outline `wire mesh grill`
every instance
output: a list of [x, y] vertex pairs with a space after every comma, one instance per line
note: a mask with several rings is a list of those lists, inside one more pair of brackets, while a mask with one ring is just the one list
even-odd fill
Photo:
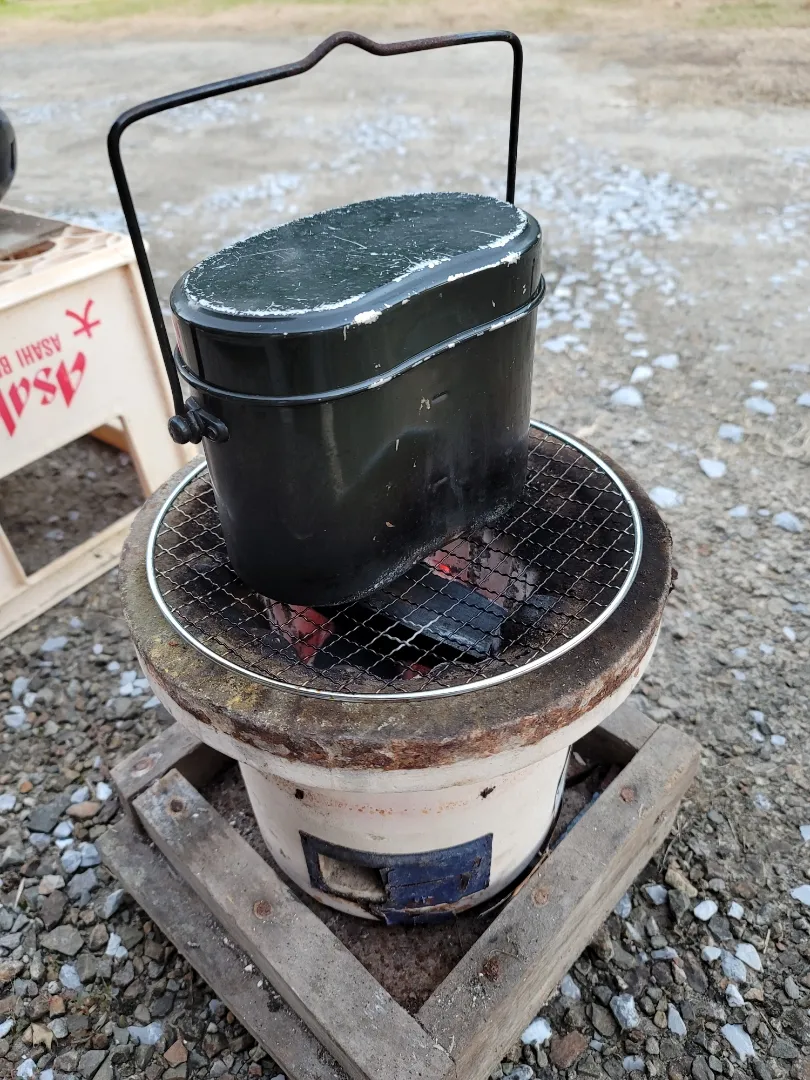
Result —
[[518, 504], [492, 528], [458, 536], [392, 584], [359, 602], [318, 610], [279, 603], [255, 593], [238, 578], [229, 563], [210, 481], [204, 463], [183, 480], [158, 514], [148, 543], [147, 564], [151, 589], [165, 617], [187, 641], [215, 661], [258, 681], [299, 693], [351, 700], [416, 698], [461, 693], [502, 682], [548, 663], [586, 638], [615, 610], [631, 585], [640, 559], [642, 540], [640, 519], [632, 498], [616, 474], [590, 450], [569, 437], [535, 421], [532, 431], [526, 484]]

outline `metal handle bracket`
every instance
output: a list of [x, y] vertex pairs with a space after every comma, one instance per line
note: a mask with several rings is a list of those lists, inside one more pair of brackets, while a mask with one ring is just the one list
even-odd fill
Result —
[[170, 436], [177, 442], [199, 442], [202, 437], [222, 441], [227, 440], [227, 430], [222, 422], [208, 413], [192, 398], [184, 401], [182, 388], [121, 154], [121, 139], [125, 131], [137, 121], [187, 104], [303, 74], [313, 68], [333, 50], [343, 44], [353, 45], [370, 54], [385, 57], [478, 43], [503, 42], [510, 45], [513, 55], [509, 140], [507, 166], [506, 201], [514, 204], [523, 61], [523, 52], [520, 40], [512, 31], [496, 31], [473, 32], [388, 43], [380, 43], [352, 31], [341, 31], [327, 38], [301, 60], [261, 71], [221, 80], [156, 98], [126, 110], [112, 124], [107, 138], [108, 154], [124, 216], [131, 239], [172, 394], [175, 415], [169, 422]]

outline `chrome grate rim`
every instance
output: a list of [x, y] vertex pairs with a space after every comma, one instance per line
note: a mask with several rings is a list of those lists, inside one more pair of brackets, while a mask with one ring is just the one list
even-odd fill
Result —
[[[257, 682], [301, 695], [348, 701], [418, 700], [465, 693], [500, 684], [546, 665], [584, 641], [616, 611], [633, 583], [642, 556], [642, 528], [638, 510], [627, 488], [613, 470], [585, 445], [549, 426], [533, 420], [527, 483], [519, 503], [494, 528], [448, 542], [420, 572], [420, 589], [427, 582], [434, 598], [452, 588], [448, 583], [438, 587], [436, 566], [445, 583], [458, 578], [454, 564], [490, 599], [502, 606], [512, 604], [503, 623], [511, 638], [497, 656], [453, 656], [408, 627], [385, 625], [389, 590], [372, 613], [359, 601], [321, 614], [271, 619], [281, 609], [241, 583], [229, 565], [205, 462], [201, 462], [172, 491], [155, 518], [146, 547], [147, 576], [152, 594], [165, 619], [187, 643], [221, 666]], [[325, 668], [311, 666], [326, 627], [328, 648], [339, 648], [339, 661]], [[537, 597], [545, 608], [538, 624], [524, 629], [519, 614]], [[293, 645], [287, 636], [303, 617], [304, 631]], [[459, 620], [459, 626], [471, 634], [470, 623]], [[392, 665], [403, 668], [392, 677]]]

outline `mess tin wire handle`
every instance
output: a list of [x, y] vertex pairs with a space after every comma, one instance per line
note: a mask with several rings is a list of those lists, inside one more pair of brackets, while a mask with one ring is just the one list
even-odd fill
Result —
[[377, 56], [392, 56], [476, 43], [505, 42], [512, 47], [513, 65], [506, 191], [506, 201], [514, 203], [523, 63], [523, 52], [520, 39], [511, 31], [483, 31], [433, 37], [383, 44], [351, 31], [341, 31], [325, 39], [305, 57], [292, 63], [261, 71], [221, 80], [160, 97], [128, 109], [115, 120], [108, 134], [108, 154], [122, 209], [131, 239], [171, 389], [175, 414], [169, 425], [171, 436], [178, 442], [199, 442], [202, 436], [219, 441], [227, 440], [227, 430], [195, 402], [190, 405], [184, 402], [180, 380], [165, 325], [151, 269], [121, 156], [121, 136], [136, 121], [185, 105], [232, 92], [285, 79], [309, 71], [339, 45], [349, 44]]

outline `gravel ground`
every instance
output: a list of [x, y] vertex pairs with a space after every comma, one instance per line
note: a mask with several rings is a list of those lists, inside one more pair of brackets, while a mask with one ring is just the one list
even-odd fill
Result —
[[[703, 743], [702, 771], [667, 845], [650, 864], [500, 1071], [516, 1080], [535, 1077], [810, 1078], [810, 793], [807, 690], [810, 649], [810, 359], [808, 355], [810, 115], [779, 100], [777, 79], [761, 95], [731, 49], [728, 58], [697, 37], [661, 79], [666, 50], [659, 40], [635, 34], [614, 44], [601, 38], [552, 36], [530, 39], [518, 199], [546, 225], [550, 291], [538, 324], [535, 414], [606, 449], [647, 485], [671, 526], [680, 573], [656, 654], [635, 698], [651, 717], [685, 727]], [[111, 574], [0, 644], [0, 716], [4, 716], [0, 814], [0, 1075], [29, 1077], [274, 1077], [277, 1072], [97, 862], [92, 843], [117, 811], [104, 779], [111, 765], [159, 727], [159, 718], [134, 661]], [[240, 132], [232, 105], [201, 108], [132, 141], [160, 283], [167, 284], [206, 250], [286, 216], [382, 190], [379, 170], [388, 169], [388, 189], [444, 187], [501, 192], [503, 103], [478, 88], [505, 86], [495, 57], [450, 56], [430, 80], [405, 63], [382, 91], [349, 55], [301, 91], [245, 97], [249, 131]], [[298, 56], [306, 43], [247, 40], [12, 49], [2, 56], [8, 110], [17, 114], [22, 162], [17, 202], [37, 210], [114, 223], [115, 205], [103, 159], [102, 134], [113, 113], [148, 92]], [[710, 56], [713, 77], [700, 81], [693, 70]], [[313, 116], [325, 122], [332, 142], [319, 141]], [[770, 42], [770, 62], [779, 65], [778, 42]]]

